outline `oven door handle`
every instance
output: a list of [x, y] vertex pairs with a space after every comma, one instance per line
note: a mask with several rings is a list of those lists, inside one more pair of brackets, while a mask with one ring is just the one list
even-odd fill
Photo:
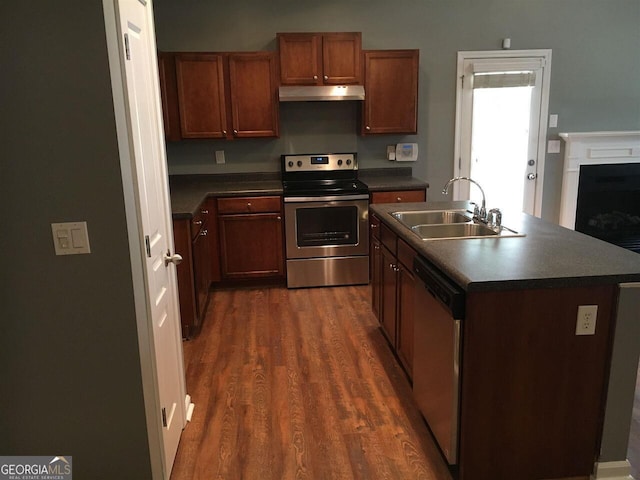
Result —
[[292, 197], [284, 197], [284, 203], [322, 202], [337, 201], [360, 200], [369, 200], [369, 194], [356, 194], [354, 195], [345, 195], [323, 196]]

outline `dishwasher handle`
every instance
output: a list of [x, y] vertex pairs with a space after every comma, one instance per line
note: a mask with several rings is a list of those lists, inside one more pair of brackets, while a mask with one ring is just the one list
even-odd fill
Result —
[[422, 282], [431, 295], [451, 313], [452, 317], [456, 320], [463, 320], [465, 312], [465, 292], [448, 278], [434, 266], [422, 257], [419, 256], [414, 259], [413, 268], [415, 274]]

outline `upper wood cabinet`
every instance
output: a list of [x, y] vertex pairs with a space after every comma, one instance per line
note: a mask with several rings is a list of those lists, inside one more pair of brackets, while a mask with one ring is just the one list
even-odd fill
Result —
[[166, 138], [173, 141], [182, 138], [231, 138], [254, 137], [277, 137], [279, 132], [277, 89], [277, 58], [275, 52], [244, 52], [242, 53], [180, 53], [159, 55], [165, 67], [160, 71], [165, 119], [170, 112], [171, 83], [163, 78], [169, 79], [169, 55], [175, 55], [175, 88], [177, 92], [180, 132], [178, 136], [165, 130]]
[[385, 134], [394, 133], [413, 134], [417, 133], [418, 87], [419, 50], [382, 50], [378, 51], [364, 51], [365, 98], [363, 105], [362, 134]]
[[181, 131], [182, 138], [226, 138], [228, 129], [225, 98], [224, 75], [224, 55], [203, 53], [191, 54], [182, 53], [176, 55], [176, 69]]
[[233, 137], [277, 137], [279, 132], [278, 108], [277, 97], [278, 93], [277, 74], [277, 59], [274, 52], [257, 52], [253, 53], [234, 53], [229, 55], [229, 74]]
[[158, 65], [164, 128], [166, 141], [175, 141], [180, 140], [181, 136], [180, 127], [180, 121], [176, 82], [175, 57], [174, 53], [158, 53]]
[[362, 84], [361, 49], [361, 32], [351, 32], [347, 33], [277, 33], [280, 58], [280, 80], [283, 85], [333, 85]]

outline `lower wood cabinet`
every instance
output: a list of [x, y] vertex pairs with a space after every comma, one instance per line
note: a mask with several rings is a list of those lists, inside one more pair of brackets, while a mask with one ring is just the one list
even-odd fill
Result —
[[188, 338], [196, 334], [202, 324], [209, 296], [209, 290], [212, 280], [212, 252], [215, 245], [216, 231], [216, 220], [206, 201], [192, 218], [174, 219], [173, 224], [175, 251], [183, 257], [183, 261], [177, 266], [178, 289], [183, 337]]
[[218, 199], [218, 218], [220, 234], [221, 281], [257, 278], [284, 278], [285, 274], [282, 205], [281, 196], [268, 196], [266, 197], [234, 197]]
[[372, 308], [379, 321], [381, 328], [408, 375], [411, 377], [413, 365], [413, 299], [415, 288], [415, 281], [412, 271], [413, 260], [417, 254], [407, 243], [400, 239], [373, 214], [371, 220], [371, 245], [370, 250], [371, 264]]

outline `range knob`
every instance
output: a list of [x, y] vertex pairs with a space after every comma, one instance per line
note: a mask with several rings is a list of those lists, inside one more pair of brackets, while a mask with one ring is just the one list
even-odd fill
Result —
[[288, 165], [290, 168], [293, 167], [294, 163], [293, 161], [289, 161], [288, 164]]
[[297, 166], [300, 167], [302, 167], [303, 162], [300, 160], [297, 161]]
[[338, 166], [341, 166], [343, 162], [342, 159], [339, 159], [337, 162]]
[[346, 162], [347, 165], [351, 165], [351, 160], [349, 159], [347, 159]]

